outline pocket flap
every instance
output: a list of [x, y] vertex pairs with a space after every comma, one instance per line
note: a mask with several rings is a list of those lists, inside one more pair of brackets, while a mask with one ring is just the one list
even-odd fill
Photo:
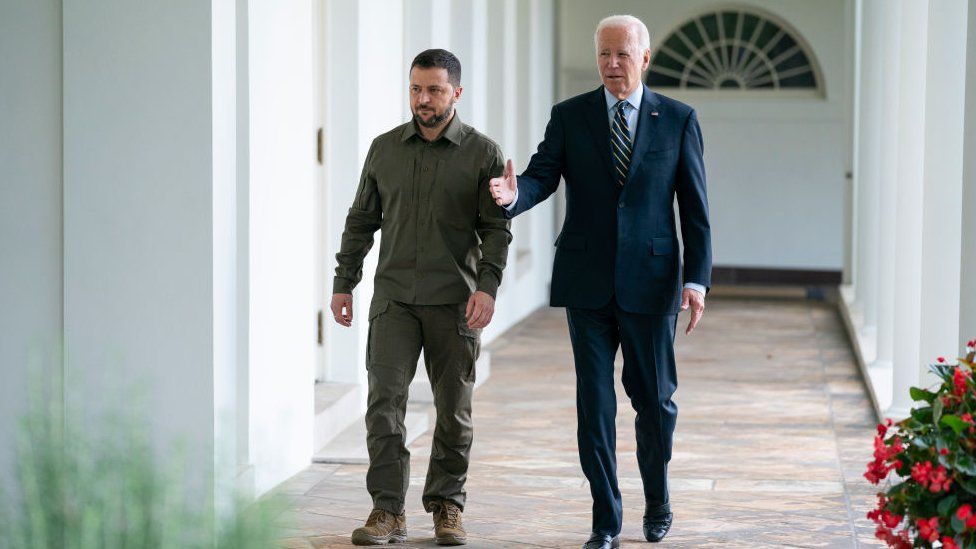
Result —
[[371, 303], [369, 308], [368, 319], [371, 320], [385, 312], [389, 306], [389, 300], [383, 299], [378, 300], [374, 299]]
[[651, 251], [652, 255], [669, 255], [673, 253], [673, 240], [669, 237], [655, 237], [651, 239]]

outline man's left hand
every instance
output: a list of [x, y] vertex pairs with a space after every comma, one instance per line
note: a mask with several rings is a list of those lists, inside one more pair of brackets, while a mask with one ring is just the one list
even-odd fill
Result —
[[466, 311], [466, 318], [468, 327], [474, 329], [478, 329], [486, 327], [492, 319], [495, 299], [483, 291], [476, 291], [468, 300]]
[[699, 291], [689, 288], [683, 288], [682, 295], [681, 310], [687, 310], [690, 306], [691, 310], [691, 318], [686, 330], [686, 335], [691, 333], [694, 330], [702, 316], [705, 305], [705, 298]]

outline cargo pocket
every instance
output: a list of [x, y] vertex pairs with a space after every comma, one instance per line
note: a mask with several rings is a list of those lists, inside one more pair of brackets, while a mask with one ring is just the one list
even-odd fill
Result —
[[368, 331], [367, 338], [366, 361], [366, 370], [370, 369], [373, 353], [372, 348], [374, 344], [372, 335], [374, 330], [375, 319], [387, 311], [390, 304], [389, 300], [373, 300], [370, 305], [368, 315]]
[[459, 342], [462, 346], [460, 359], [465, 362], [465, 367], [462, 373], [465, 379], [474, 382], [476, 373], [475, 365], [480, 355], [480, 329], [473, 329], [469, 327], [463, 317], [457, 324], [458, 333], [461, 337]]

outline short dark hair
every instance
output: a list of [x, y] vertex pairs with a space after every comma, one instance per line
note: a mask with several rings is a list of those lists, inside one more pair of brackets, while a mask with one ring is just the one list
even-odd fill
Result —
[[426, 69], [431, 68], [442, 68], [447, 70], [449, 82], [456, 88], [460, 87], [461, 75], [461, 64], [457, 57], [452, 53], [443, 49], [429, 49], [420, 53], [414, 58], [410, 68], [418, 67]]

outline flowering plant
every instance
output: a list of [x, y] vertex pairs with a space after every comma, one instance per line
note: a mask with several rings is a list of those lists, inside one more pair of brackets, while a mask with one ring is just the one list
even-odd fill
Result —
[[976, 339], [967, 343], [966, 354], [954, 366], [941, 357], [930, 368], [942, 382], [934, 391], [911, 387], [911, 398], [920, 403], [905, 420], [895, 423], [889, 419], [878, 425], [878, 433], [874, 440], [874, 460], [870, 462], [864, 475], [872, 484], [878, 484], [894, 472], [887, 484], [887, 489], [878, 493], [878, 506], [866, 516], [877, 524], [876, 536], [894, 548], [930, 547], [939, 542], [944, 549], [976, 549], [976, 422], [972, 416], [976, 411], [976, 383], [974, 379], [974, 350]]

